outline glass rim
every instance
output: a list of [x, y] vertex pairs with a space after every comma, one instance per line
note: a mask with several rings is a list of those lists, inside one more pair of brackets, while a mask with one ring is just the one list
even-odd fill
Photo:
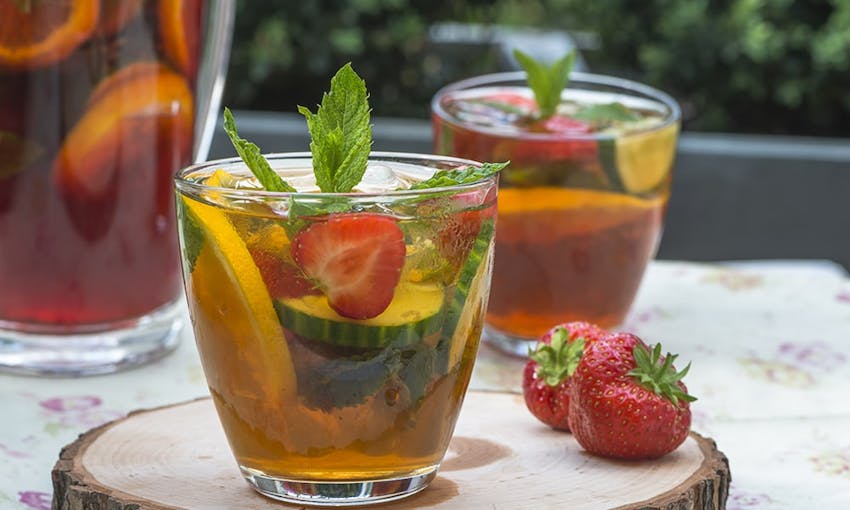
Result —
[[[376, 200], [382, 198], [400, 199], [434, 194], [457, 193], [474, 190], [491, 184], [495, 185], [498, 174], [488, 176], [473, 182], [432, 188], [389, 190], [377, 192], [291, 192], [244, 188], [240, 189], [207, 185], [203, 183], [190, 181], [186, 178], [194, 172], [218, 166], [240, 165], [248, 169], [241, 157], [237, 156], [196, 163], [183, 168], [176, 172], [173, 178], [176, 190], [181, 193], [197, 194], [214, 192], [229, 198], [241, 198], [252, 197], [270, 199], [284, 199], [291, 198], [321, 200], [344, 197], [364, 201]], [[430, 154], [381, 151], [371, 151], [367, 161], [395, 161], [421, 165], [422, 162], [449, 163], [461, 167], [472, 166], [481, 167], [484, 163], [468, 159]], [[285, 152], [262, 154], [270, 163], [276, 160], [303, 159], [312, 161], [312, 152]]]
[[612, 134], [608, 133], [594, 134], [519, 132], [509, 133], [496, 129], [463, 122], [449, 115], [442, 106], [441, 100], [452, 93], [501, 83], [522, 81], [527, 89], [525, 70], [480, 75], [453, 82], [440, 88], [433, 96], [431, 102], [431, 112], [446, 123], [469, 130], [503, 138], [556, 141], [557, 140], [598, 140], [624, 138], [665, 129], [681, 121], [681, 109], [677, 101], [670, 95], [653, 87], [632, 80], [606, 75], [578, 72], [571, 72], [565, 90], [570, 90], [570, 84], [579, 83], [614, 88], [621, 92], [637, 96], [638, 94], [660, 103], [669, 110], [660, 124], [622, 134]]

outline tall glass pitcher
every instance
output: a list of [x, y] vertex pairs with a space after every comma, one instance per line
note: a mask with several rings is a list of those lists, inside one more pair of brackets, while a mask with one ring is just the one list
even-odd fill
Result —
[[171, 176], [186, 164], [206, 158], [221, 94], [230, 45], [234, 0], [0, 0], [0, 369], [33, 374], [74, 375], [109, 372], [155, 359], [175, 348], [181, 326], [178, 305], [180, 274]]

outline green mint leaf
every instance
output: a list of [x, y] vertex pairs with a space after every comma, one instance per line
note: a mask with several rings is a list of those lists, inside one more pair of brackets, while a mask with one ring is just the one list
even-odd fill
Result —
[[532, 90], [539, 108], [539, 118], [544, 119], [552, 116], [556, 111], [558, 105], [561, 101], [562, 93], [568, 82], [570, 73], [575, 63], [576, 55], [575, 50], [569, 53], [549, 66], [536, 60], [518, 49], [514, 49], [514, 56], [520, 65], [526, 72], [528, 85]]
[[407, 388], [409, 393], [411, 402], [417, 402], [426, 395], [428, 386], [434, 378], [437, 360], [437, 353], [435, 348], [423, 342], [418, 342], [404, 349], [400, 354], [402, 365], [397, 375]]
[[470, 166], [462, 168], [449, 170], [441, 170], [437, 172], [430, 178], [424, 181], [417, 183], [409, 188], [413, 190], [434, 188], [473, 183], [499, 172], [507, 166], [509, 162], [501, 163], [485, 163], [478, 167], [474, 166]]
[[636, 121], [640, 119], [639, 115], [621, 103], [617, 102], [603, 104], [595, 104], [584, 107], [571, 116], [572, 118], [589, 122], [597, 123], [620, 122], [627, 122]]
[[476, 99], [469, 102], [480, 104], [490, 108], [496, 109], [508, 114], [511, 114], [521, 116], [528, 116], [532, 113], [526, 108], [524, 108], [501, 101], [497, 101], [485, 99]]
[[310, 146], [313, 158], [313, 167], [317, 183], [322, 192], [350, 192], [361, 180], [366, 168], [372, 142], [368, 96], [365, 83], [352, 68], [350, 64], [345, 64], [331, 80], [330, 91], [325, 93], [315, 115], [307, 107], [299, 106], [298, 111], [305, 116], [311, 137]]
[[235, 149], [243, 161], [258, 180], [265, 190], [277, 192], [296, 192], [297, 190], [284, 181], [271, 167], [269, 163], [263, 156], [258, 146], [240, 137], [239, 137], [234, 118], [230, 110], [225, 106], [224, 113], [224, 129], [231, 141]]
[[0, 131], [0, 179], [10, 176], [21, 171], [44, 155], [45, 150], [42, 146], [8, 131]]
[[189, 273], [193, 272], [196, 261], [205, 242], [204, 236], [195, 216], [186, 205], [183, 197], [177, 196], [176, 212], [180, 220], [180, 241], [183, 247], [184, 258], [187, 264]]
[[[374, 355], [339, 357], [322, 362], [296, 364], [295, 368], [298, 379], [304, 383], [298, 386], [299, 396], [303, 399], [307, 406], [324, 410], [329, 410], [358, 405], [373, 395], [402, 368], [401, 352], [395, 348], [381, 349]], [[280, 300], [274, 302], [277, 313], [281, 316], [284, 305]]]
[[328, 214], [341, 213], [347, 212], [351, 210], [351, 204], [347, 197], [328, 196], [320, 199], [295, 200], [294, 196], [290, 203], [288, 214], [288, 220], [282, 224], [291, 240], [298, 234], [298, 233], [311, 224], [311, 219]]
[[19, 11], [26, 14], [31, 14], [33, 5], [32, 7], [33, 0], [13, 0], [13, 3]]

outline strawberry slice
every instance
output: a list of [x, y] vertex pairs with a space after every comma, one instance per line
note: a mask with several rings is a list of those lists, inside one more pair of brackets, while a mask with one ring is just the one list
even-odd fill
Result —
[[319, 293], [311, 281], [307, 279], [302, 275], [300, 270], [290, 264], [286, 263], [273, 253], [262, 249], [251, 249], [250, 253], [261, 274], [270, 294], [273, 299], [281, 299], [298, 298]]
[[452, 197], [453, 208], [461, 210], [447, 216], [437, 234], [439, 248], [442, 254], [455, 266], [459, 268], [463, 263], [475, 242], [483, 221], [494, 218], [496, 213], [496, 193], [495, 188], [491, 188], [483, 198], [480, 191], [462, 193]]
[[538, 110], [537, 103], [533, 98], [523, 95], [510, 92], [503, 92], [489, 95], [484, 98], [489, 104], [504, 104], [524, 111], [529, 115]]
[[567, 135], [580, 135], [591, 134], [593, 131], [593, 126], [590, 124], [581, 120], [575, 119], [562, 115], [555, 115], [548, 118], [538, 121], [537, 125], [542, 131]]
[[317, 284], [327, 297], [329, 305], [341, 316], [354, 319], [366, 319], [378, 316], [389, 306], [399, 280], [406, 253], [403, 233], [395, 219], [383, 215], [370, 213], [335, 214], [326, 221], [311, 225], [296, 236], [292, 245], [292, 254], [296, 263], [307, 276]]

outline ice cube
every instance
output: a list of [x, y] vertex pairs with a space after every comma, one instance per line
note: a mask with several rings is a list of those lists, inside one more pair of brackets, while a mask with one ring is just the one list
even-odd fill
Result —
[[366, 193], [377, 193], [406, 188], [410, 186], [397, 175], [392, 166], [382, 163], [369, 163], [361, 181], [353, 190]]
[[313, 170], [309, 163], [303, 160], [294, 160], [290, 161], [285, 160], [278, 161], [274, 169], [288, 184], [295, 188], [298, 192], [307, 193], [319, 192], [320, 190], [317, 184]]

